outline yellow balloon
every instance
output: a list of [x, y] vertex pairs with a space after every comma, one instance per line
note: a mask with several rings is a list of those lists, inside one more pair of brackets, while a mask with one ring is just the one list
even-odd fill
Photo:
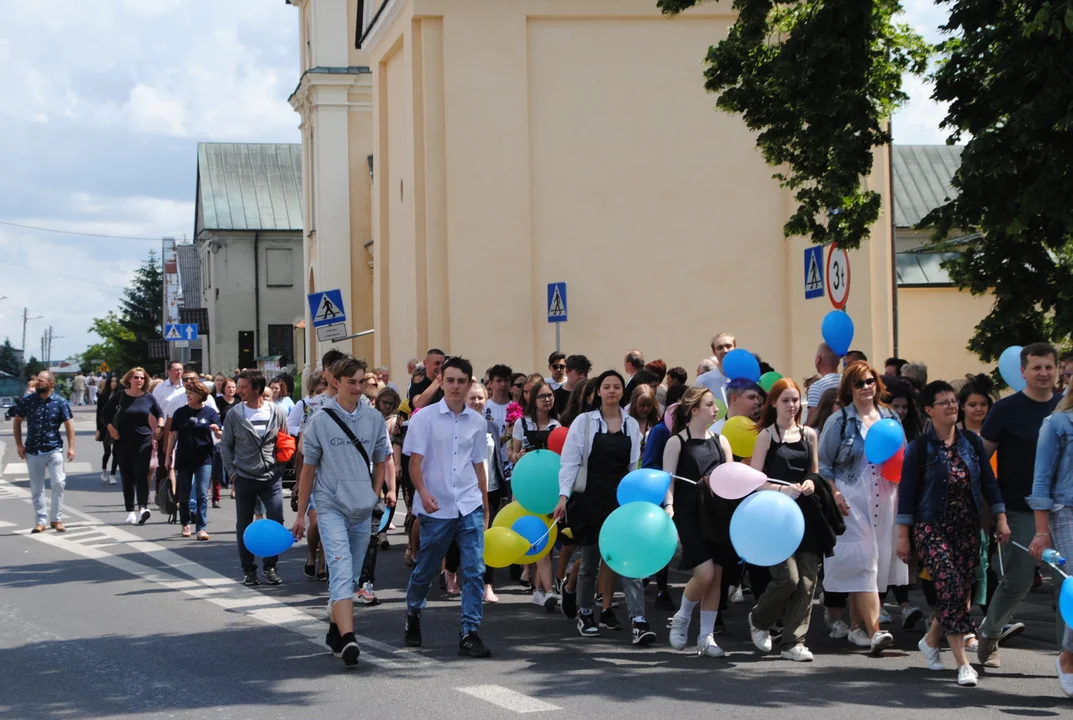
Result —
[[500, 527], [510, 529], [517, 520], [524, 516], [532, 514], [525, 510], [518, 501], [513, 501], [499, 510], [491, 524], [492, 527]]
[[721, 434], [727, 438], [734, 455], [743, 458], [751, 457], [757, 438], [757, 433], [754, 422], [745, 416], [737, 416], [727, 420]]
[[523, 537], [509, 528], [493, 527], [486, 531], [484, 535], [484, 559], [487, 566], [501, 568], [517, 563], [530, 547], [529, 542]]

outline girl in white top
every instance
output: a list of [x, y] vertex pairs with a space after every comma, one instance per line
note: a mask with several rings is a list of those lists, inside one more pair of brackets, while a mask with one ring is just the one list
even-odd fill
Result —
[[[512, 433], [512, 447], [508, 454], [509, 461], [515, 465], [526, 453], [534, 450], [547, 449], [550, 432], [561, 425], [553, 416], [555, 399], [554, 390], [539, 377], [534, 378], [530, 387], [524, 415], [515, 422]], [[553, 581], [550, 556], [546, 555], [536, 562], [536, 572], [529, 575], [535, 578], [532, 602], [537, 605], [541, 605], [549, 612], [555, 611], [560, 599], [555, 592]]]

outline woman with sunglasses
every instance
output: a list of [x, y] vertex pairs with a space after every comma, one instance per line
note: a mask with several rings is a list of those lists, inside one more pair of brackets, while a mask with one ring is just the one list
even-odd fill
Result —
[[906, 585], [908, 580], [908, 566], [895, 555], [895, 519], [897, 512], [897, 486], [883, 477], [880, 465], [869, 462], [864, 451], [865, 440], [871, 427], [882, 419], [897, 419], [897, 415], [881, 400], [885, 390], [878, 373], [864, 361], [855, 361], [848, 366], [843, 374], [839, 390], [840, 412], [829, 417], [820, 436], [818, 457], [820, 475], [830, 484], [836, 505], [845, 519], [846, 531], [838, 539], [832, 556], [825, 561], [824, 580], [825, 593], [848, 593], [852, 628], [846, 638], [853, 644], [877, 653], [893, 645], [894, 637], [879, 627], [880, 603], [878, 591], [892, 585]]
[[151, 393], [147, 391], [148, 373], [140, 366], [128, 371], [121, 381], [125, 391], [115, 393], [105, 413], [109, 420], [107, 430], [115, 443], [120, 457], [119, 462], [125, 508], [128, 513], [125, 524], [144, 524], [151, 515], [149, 508], [149, 474], [154, 440], [160, 437], [165, 421], [164, 413]]
[[510, 385], [509, 389], [510, 401], [518, 404], [524, 406], [525, 400], [523, 396], [527, 377], [524, 373], [513, 373], [510, 379]]
[[[555, 400], [554, 390], [538, 376], [532, 383], [524, 415], [514, 423], [512, 435], [512, 446], [507, 456], [512, 464], [517, 464], [526, 453], [536, 450], [547, 450], [550, 433], [561, 425], [555, 418], [554, 406]], [[551, 560], [549, 555], [537, 560], [535, 573], [530, 573], [530, 577], [534, 579], [533, 603], [542, 606], [549, 612], [554, 611], [559, 602], [552, 579]], [[489, 506], [498, 508], [498, 501], [493, 501], [493, 492], [489, 490]]]

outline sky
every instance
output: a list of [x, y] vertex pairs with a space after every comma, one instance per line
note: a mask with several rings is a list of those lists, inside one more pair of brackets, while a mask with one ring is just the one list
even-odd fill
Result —
[[[80, 353], [98, 339], [88, 330], [93, 319], [117, 308], [123, 289], [151, 250], [160, 251], [159, 237], [191, 238], [193, 231], [197, 141], [300, 142], [298, 116], [286, 101], [298, 81], [298, 11], [281, 0], [38, 0], [0, 3], [0, 170], [0, 222], [84, 233], [152, 238], [148, 240], [101, 238], [37, 231], [0, 224], [0, 338], [21, 346], [24, 308], [28, 308], [27, 351], [39, 357], [41, 335], [53, 327], [53, 360]], [[904, 144], [944, 143], [938, 126], [944, 111], [929, 99], [930, 88], [911, 78], [906, 87], [912, 100], [894, 118], [895, 141]], [[928, 0], [903, 0], [907, 21], [929, 40], [936, 41], [943, 12]]]

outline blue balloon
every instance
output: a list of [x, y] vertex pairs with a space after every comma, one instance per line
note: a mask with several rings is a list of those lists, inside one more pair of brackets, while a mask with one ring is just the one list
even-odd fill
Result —
[[615, 572], [626, 578], [641, 578], [654, 575], [668, 564], [674, 555], [678, 541], [678, 534], [673, 522], [662, 508], [647, 502], [633, 502], [615, 509], [605, 521], [599, 535], [599, 549], [604, 562]]
[[1022, 346], [1010, 346], [1003, 351], [999, 359], [999, 371], [1002, 378], [1014, 392], [1024, 390], [1027, 384], [1021, 373], [1021, 363], [1020, 354], [1022, 350]]
[[617, 499], [620, 505], [626, 505], [632, 502], [644, 502], [662, 506], [672, 478], [669, 473], [659, 470], [646, 468], [632, 471], [623, 478], [617, 489]]
[[388, 509], [385, 508], [376, 534], [382, 533], [388, 528], [389, 522], [391, 518], [391, 514]]
[[1059, 607], [1061, 615], [1067, 627], [1073, 627], [1073, 578], [1067, 576], [1063, 581], [1060, 591], [1059, 600]]
[[722, 371], [725, 377], [731, 380], [736, 379], [745, 379], [755, 383], [759, 381], [761, 371], [759, 363], [754, 355], [745, 349], [737, 348], [727, 353], [722, 362]]
[[560, 455], [549, 450], [528, 451], [514, 467], [511, 479], [511, 486], [515, 499], [528, 512], [538, 515], [547, 515], [553, 512], [559, 500], [559, 485]]
[[525, 554], [530, 556], [537, 555], [544, 550], [547, 545], [550, 535], [548, 526], [538, 517], [531, 515], [526, 515], [515, 521], [511, 527], [513, 531], [525, 538], [530, 543], [530, 548]]
[[895, 455], [905, 442], [905, 435], [901, 425], [895, 419], [887, 418], [875, 423], [869, 428], [865, 439], [864, 450], [866, 458], [871, 464], [882, 464]]
[[770, 566], [782, 563], [797, 551], [804, 533], [804, 517], [797, 503], [785, 494], [764, 489], [748, 497], [734, 510], [730, 524], [730, 537], [735, 551], [745, 561], [756, 566]]
[[833, 310], [826, 315], [822, 321], [821, 330], [824, 341], [838, 357], [843, 357], [849, 352], [854, 336], [854, 325], [852, 319], [846, 312], [839, 310]]
[[269, 519], [256, 520], [247, 526], [243, 534], [243, 541], [248, 551], [259, 557], [270, 557], [278, 555], [290, 548], [295, 542], [294, 535], [280, 523]]

